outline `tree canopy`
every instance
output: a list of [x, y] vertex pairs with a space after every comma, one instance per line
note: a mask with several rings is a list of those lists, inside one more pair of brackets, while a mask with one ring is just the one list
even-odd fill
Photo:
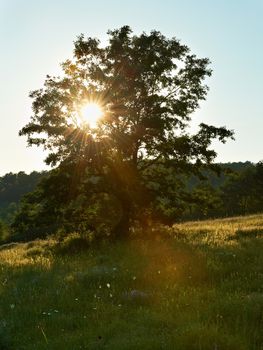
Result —
[[[233, 132], [223, 127], [217, 127], [201, 123], [198, 133], [190, 135], [187, 128], [191, 120], [191, 115], [199, 106], [200, 101], [205, 99], [208, 91], [205, 79], [211, 75], [208, 58], [197, 58], [187, 46], [183, 45], [175, 38], [168, 39], [158, 31], [134, 35], [129, 25], [108, 32], [109, 40], [107, 46], [102, 46], [98, 39], [80, 35], [74, 43], [74, 57], [62, 64], [63, 76], [57, 77], [47, 76], [43, 88], [31, 92], [33, 114], [28, 124], [20, 131], [20, 135], [27, 135], [28, 145], [41, 145], [49, 152], [45, 162], [57, 168], [54, 176], [62, 175], [71, 179], [64, 182], [68, 188], [63, 193], [62, 211], [65, 215], [65, 206], [75, 212], [78, 207], [83, 211], [97, 198], [111, 198], [109, 205], [118, 207], [119, 217], [115, 226], [115, 233], [125, 235], [133, 221], [144, 217], [173, 216], [177, 213], [179, 198], [185, 196], [180, 178], [180, 173], [191, 172], [197, 175], [202, 167], [211, 165], [216, 156], [216, 152], [210, 148], [212, 140], [216, 138], [223, 142], [228, 138], [233, 136]], [[82, 117], [81, 111], [87, 103], [97, 104], [101, 109], [101, 116], [94, 126]]]

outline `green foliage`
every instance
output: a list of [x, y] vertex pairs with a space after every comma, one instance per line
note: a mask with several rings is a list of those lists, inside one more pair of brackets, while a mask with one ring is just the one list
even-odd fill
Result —
[[[24, 197], [12, 225], [17, 235], [11, 238], [27, 240], [51, 234], [58, 230], [65, 233], [75, 231], [80, 232], [93, 231], [97, 237], [107, 237], [116, 226], [122, 215], [122, 208], [117, 197], [101, 191], [93, 193], [95, 183], [97, 191], [101, 178], [89, 175], [86, 170], [76, 172], [75, 168], [63, 167], [51, 171], [39, 185], [36, 191]], [[221, 169], [219, 176], [210, 171], [203, 171], [203, 180], [188, 174], [177, 177], [173, 169], [168, 170], [161, 164], [156, 165], [155, 179], [149, 177], [147, 184], [148, 190], [155, 199], [154, 220], [169, 224], [183, 220], [219, 217], [228, 217], [232, 215], [241, 215], [245, 213], [256, 213], [262, 211], [262, 163], [254, 164], [248, 162], [244, 163], [235, 163], [217, 164]], [[145, 210], [140, 215], [140, 224], [145, 232], [149, 223], [149, 211]]]
[[244, 163], [229, 163], [218, 165], [222, 168], [219, 176], [206, 171], [203, 172], [204, 181], [200, 181], [197, 177], [191, 176], [186, 179], [187, 186], [191, 195], [192, 200], [189, 205], [184, 211], [182, 215], [182, 219], [200, 219], [218, 217], [230, 217], [234, 215], [242, 215], [262, 212], [263, 195], [262, 191], [263, 175], [263, 170], [262, 162], [255, 164], [248, 162]]
[[40, 237], [45, 237], [58, 231], [67, 233], [72, 231], [83, 232], [90, 230], [95, 231], [96, 236], [104, 237], [109, 235], [111, 230], [116, 226], [122, 213], [122, 209], [117, 199], [108, 193], [100, 191], [94, 195], [90, 188], [92, 184], [93, 178], [87, 175], [86, 169], [78, 169], [77, 174], [75, 167], [68, 165], [53, 170], [43, 179], [35, 191], [24, 196], [19, 209], [12, 224], [13, 229], [17, 234], [12, 238], [17, 239], [28, 240]]
[[35, 171], [28, 175], [23, 172], [20, 172], [16, 174], [9, 173], [4, 176], [0, 178], [0, 219], [9, 224], [12, 222], [15, 215], [18, 209], [19, 203], [21, 199], [25, 194], [34, 190], [39, 182], [46, 174], [46, 172], [37, 172]]
[[[54, 177], [61, 175], [60, 181], [53, 194], [49, 187], [42, 187], [41, 215], [53, 210], [52, 215], [56, 217], [61, 215], [74, 216], [80, 207], [84, 213], [95, 195], [108, 194], [110, 208], [114, 199], [116, 203], [115, 216], [118, 217], [119, 206], [122, 214], [113, 231], [119, 236], [127, 234], [132, 223], [141, 219], [142, 208], [148, 217], [162, 216], [168, 219], [174, 218], [181, 209], [169, 210], [172, 203], [179, 203], [184, 193], [178, 184], [179, 175], [186, 172], [197, 174], [206, 166], [211, 164], [217, 154], [210, 148], [212, 140], [216, 138], [223, 142], [234, 134], [224, 127], [217, 127], [201, 124], [198, 132], [194, 135], [190, 135], [187, 129], [192, 114], [199, 106], [199, 102], [205, 99], [208, 89], [204, 80], [211, 75], [208, 58], [198, 58], [175, 38], [169, 39], [156, 30], [149, 34], [133, 35], [130, 27], [125, 26], [119, 29], [108, 32], [109, 38], [108, 45], [102, 47], [97, 39], [79, 36], [74, 44], [74, 58], [61, 64], [65, 75], [61, 77], [47, 77], [42, 89], [31, 92], [33, 115], [29, 123], [19, 133], [27, 137], [29, 145], [43, 146], [49, 153], [46, 160], [47, 164], [58, 167]], [[103, 117], [94, 128], [79, 118], [82, 105], [90, 101], [99, 103], [103, 109]], [[66, 197], [66, 202], [60, 199]]]
[[250, 168], [243, 172], [239, 174], [234, 174], [224, 186], [222, 189], [223, 193], [223, 199], [225, 211], [226, 215], [241, 215], [259, 212], [263, 211], [262, 210], [263, 196], [263, 163], [259, 161], [254, 167]]
[[0, 243], [9, 237], [10, 231], [8, 226], [4, 222], [0, 220]]

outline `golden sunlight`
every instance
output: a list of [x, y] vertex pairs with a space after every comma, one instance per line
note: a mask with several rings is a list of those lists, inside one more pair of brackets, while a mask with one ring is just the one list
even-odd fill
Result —
[[95, 128], [97, 125], [98, 120], [102, 117], [102, 109], [98, 103], [93, 102], [89, 102], [82, 107], [81, 112], [81, 117], [84, 122], [88, 124], [91, 128]]

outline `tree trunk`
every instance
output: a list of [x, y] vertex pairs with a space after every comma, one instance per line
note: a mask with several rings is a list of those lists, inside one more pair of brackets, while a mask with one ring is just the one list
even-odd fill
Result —
[[131, 220], [131, 203], [127, 200], [123, 201], [122, 199], [122, 216], [119, 222], [116, 226], [113, 233], [114, 233], [114, 238], [119, 240], [120, 239], [124, 239], [128, 238], [130, 230]]

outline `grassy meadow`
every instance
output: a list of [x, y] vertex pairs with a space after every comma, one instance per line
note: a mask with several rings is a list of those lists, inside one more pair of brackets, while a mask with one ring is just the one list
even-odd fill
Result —
[[86, 239], [74, 233], [63, 240], [52, 238], [25, 243], [11, 244], [0, 247], [0, 349], [5, 350], [61, 349], [65, 350], [88, 349], [134, 350], [138, 349], [151, 350], [168, 349], [255, 350], [263, 349], [263, 215], [255, 215], [228, 219], [187, 223], [175, 225], [171, 228], [165, 227], [154, 227], [152, 240], [133, 240], [113, 243], [103, 242], [92, 246]]

